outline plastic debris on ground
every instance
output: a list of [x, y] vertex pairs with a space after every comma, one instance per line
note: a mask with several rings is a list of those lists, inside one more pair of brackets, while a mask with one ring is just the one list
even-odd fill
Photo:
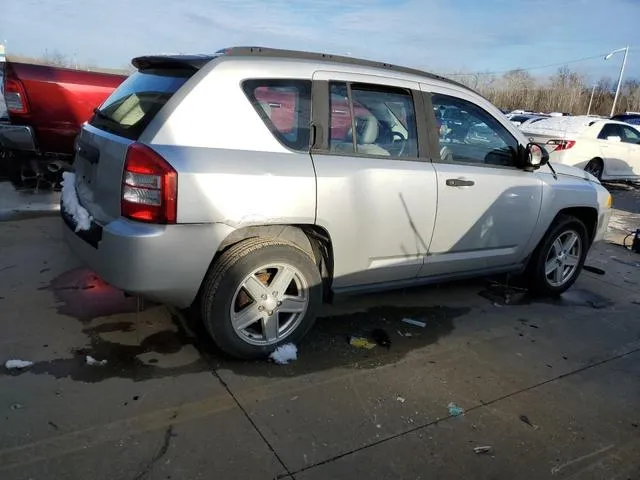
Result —
[[360, 348], [369, 350], [375, 347], [376, 345], [375, 343], [371, 342], [366, 338], [362, 337], [350, 337], [349, 340], [349, 344], [357, 348]]
[[288, 343], [280, 346], [270, 354], [269, 358], [277, 364], [281, 365], [285, 365], [292, 361], [297, 360], [297, 348], [293, 343]]
[[86, 364], [92, 366], [103, 366], [107, 364], [107, 360], [105, 359], [99, 361], [91, 356], [87, 355], [85, 359], [86, 360]]
[[71, 215], [76, 224], [75, 231], [89, 230], [91, 226], [91, 217], [88, 211], [80, 205], [75, 186], [75, 174], [70, 172], [63, 172], [63, 181], [61, 182], [62, 188], [62, 204], [64, 211]]
[[404, 323], [423, 328], [427, 327], [426, 326], [426, 322], [424, 322], [408, 318], [403, 318], [401, 321]]
[[397, 332], [399, 336], [404, 337], [410, 338], [414, 336], [411, 332], [401, 332], [399, 329]]
[[397, 396], [396, 400], [401, 403], [405, 403], [406, 399], [404, 397], [398, 396]]
[[464, 415], [465, 412], [463, 408], [458, 406], [455, 403], [451, 402], [448, 404], [449, 414], [452, 416], [459, 416]]
[[22, 369], [30, 367], [34, 364], [33, 362], [29, 361], [14, 359], [15, 360], [10, 360], [6, 361], [5, 366], [6, 370], [18, 369]]
[[385, 347], [389, 349], [391, 345], [391, 341], [389, 335], [384, 330], [380, 329], [374, 329], [371, 334], [372, 339], [376, 342], [377, 345]]
[[474, 452], [477, 454], [484, 454], [489, 453], [492, 451], [492, 447], [490, 446], [479, 446], [474, 448]]

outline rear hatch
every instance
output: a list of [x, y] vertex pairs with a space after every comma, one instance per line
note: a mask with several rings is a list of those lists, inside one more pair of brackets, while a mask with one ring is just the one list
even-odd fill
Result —
[[76, 174], [76, 187], [79, 201], [99, 223], [105, 224], [121, 216], [121, 200], [123, 171], [127, 152], [130, 145], [137, 141], [147, 126], [169, 100], [197, 70], [187, 67], [165, 68], [156, 68], [148, 65], [125, 80], [94, 113], [93, 117], [83, 127], [77, 139], [74, 167]]

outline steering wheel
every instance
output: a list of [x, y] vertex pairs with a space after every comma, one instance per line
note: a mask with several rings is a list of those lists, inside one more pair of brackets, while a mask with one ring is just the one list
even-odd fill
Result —
[[399, 132], [393, 131], [392, 134], [392, 146], [394, 156], [402, 156], [406, 148], [407, 142], [407, 138], [403, 134]]

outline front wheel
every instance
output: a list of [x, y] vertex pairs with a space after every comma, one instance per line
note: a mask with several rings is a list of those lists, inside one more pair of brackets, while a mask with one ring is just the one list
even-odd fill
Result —
[[571, 287], [577, 279], [582, 269], [588, 249], [589, 241], [587, 230], [583, 222], [575, 217], [567, 215], [560, 215], [555, 221], [535, 251], [530, 261], [527, 274], [530, 287], [535, 293], [542, 295], [559, 295]]
[[229, 355], [244, 359], [253, 359], [265, 357], [281, 344], [298, 341], [311, 329], [322, 300], [322, 281], [318, 269], [309, 255], [292, 243], [274, 239], [254, 238], [236, 244], [223, 253], [208, 274], [203, 287], [201, 313], [204, 324], [218, 347]]

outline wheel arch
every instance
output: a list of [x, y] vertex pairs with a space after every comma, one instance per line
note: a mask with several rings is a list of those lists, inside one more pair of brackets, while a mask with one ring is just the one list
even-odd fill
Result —
[[[296, 245], [311, 257], [318, 268], [323, 280], [323, 300], [330, 303], [332, 299], [332, 284], [334, 268], [334, 262], [332, 242], [328, 231], [321, 227], [313, 224], [279, 224], [277, 225], [256, 225], [239, 228], [230, 233], [220, 244], [207, 270], [208, 272], [218, 259], [226, 250], [242, 241], [252, 238], [276, 238], [288, 241]], [[194, 303], [199, 300], [206, 275], [202, 281]]]
[[598, 210], [593, 207], [581, 206], [579, 207], [570, 207], [560, 210], [553, 220], [549, 228], [550, 228], [561, 215], [571, 216], [580, 220], [585, 226], [589, 235], [589, 246], [593, 241], [597, 230], [598, 220]]

